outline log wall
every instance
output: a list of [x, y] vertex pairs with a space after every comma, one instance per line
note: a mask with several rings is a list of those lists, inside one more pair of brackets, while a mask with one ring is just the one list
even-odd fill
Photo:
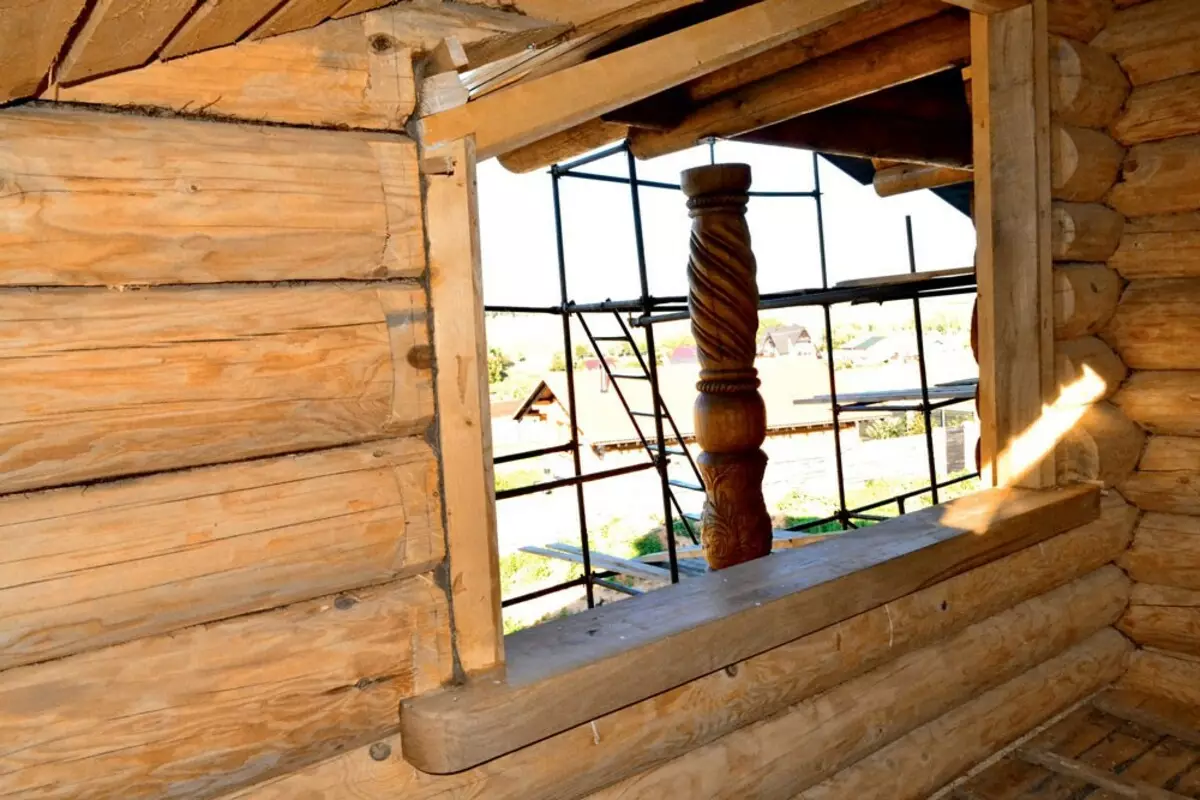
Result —
[[[0, 110], [0, 398], [0, 796], [58, 798], [215, 797], [396, 732], [400, 700], [438, 688], [455, 674], [442, 495], [423, 189], [416, 143], [397, 131], [415, 102], [410, 45], [368, 48], [365, 19], [261, 43], [247, 43], [61, 92], [89, 108], [45, 102]], [[198, 117], [138, 111], [150, 104]]]
[[[1110, 134], [1127, 149], [1119, 179], [1106, 203], [1127, 218], [1119, 243], [1107, 260], [1125, 284], [1115, 311], [1099, 333], [1132, 371], [1112, 402], [1150, 435], [1135, 470], [1117, 484], [1126, 497], [1147, 513], [1139, 523], [1132, 548], [1119, 562], [1136, 582], [1130, 608], [1121, 621], [1120, 629], [1144, 648], [1200, 657], [1200, 488], [1200, 359], [1196, 354], [1200, 331], [1200, 122], [1197, 88], [1200, 84], [1200, 6], [1187, 0], [1150, 0], [1117, 11], [1091, 44], [1117, 59], [1133, 87], [1124, 106], [1110, 126]], [[1148, 656], [1130, 677], [1152, 691], [1157, 678], [1172, 672], [1154, 665], [1173, 663], [1165, 656]]]

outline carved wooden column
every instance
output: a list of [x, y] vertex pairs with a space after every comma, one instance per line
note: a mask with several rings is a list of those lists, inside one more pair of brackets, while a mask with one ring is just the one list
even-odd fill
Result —
[[756, 265], [745, 215], [752, 173], [746, 164], [725, 164], [697, 168], [683, 172], [682, 185], [693, 221], [688, 271], [691, 326], [697, 344], [701, 371], [695, 410], [695, 430], [702, 452], [698, 462], [708, 492], [701, 526], [708, 564], [717, 570], [769, 554], [773, 532], [761, 489], [767, 458], [761, 449], [766, 429], [765, 407], [758, 390], [759, 382], [754, 364], [758, 323]]

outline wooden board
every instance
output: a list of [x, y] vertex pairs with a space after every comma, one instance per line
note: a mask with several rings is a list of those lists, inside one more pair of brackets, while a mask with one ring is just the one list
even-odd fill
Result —
[[1200, 281], [1184, 279], [1136, 280], [1125, 289], [1114, 316], [1107, 325], [1102, 335], [1122, 357], [1130, 368], [1147, 370], [1162, 369], [1169, 370], [1200, 369]]
[[1050, 169], [1049, 94], [1049, 41], [1045, 26], [1045, 1], [993, 16], [974, 15], [971, 24], [975, 165], [975, 217], [978, 240], [976, 267], [979, 285], [978, 324], [982, 458], [996, 483], [1037, 487], [1055, 484], [1053, 452], [1029, 433], [1041, 418], [1054, 383]]
[[151, 60], [174, 31], [196, 5], [196, 0], [97, 0], [55, 72], [59, 82], [72, 83], [110, 73], [142, 66]]
[[0, 172], [0, 245], [5, 253], [0, 283], [11, 285], [122, 285], [345, 278], [415, 277], [423, 273], [425, 258], [415, 145], [404, 137], [230, 125], [45, 108], [20, 108], [0, 114], [0, 137], [6, 144]]
[[299, 451], [423, 432], [433, 416], [424, 289], [410, 285], [333, 284], [281, 287], [186, 288], [120, 292], [83, 289], [0, 292], [0, 383], [23, 388], [0, 399], [0, 493]]
[[344, 127], [401, 131], [416, 103], [411, 51], [405, 46], [373, 47], [364, 23], [377, 21], [364, 17], [331, 22], [317, 28], [259, 41], [249, 41], [178, 61], [152, 63], [144, 68], [68, 87], [54, 87], [46, 96], [62, 101], [118, 106], [131, 105], [170, 109], [179, 113], [323, 127]]
[[1200, 657], [1200, 590], [1142, 584], [1136, 584], [1134, 589], [1129, 608], [1122, 617], [1119, 629], [1140, 645]]
[[1195, 414], [1196, 404], [1200, 399], [1200, 371], [1154, 371], [1150, 372], [1134, 372], [1113, 400], [1130, 418], [1154, 434], [1200, 436], [1200, 418]]
[[287, 770], [395, 728], [397, 701], [435, 688], [451, 674], [446, 598], [426, 576], [339, 596], [321, 598], [280, 609], [146, 639], [50, 662], [0, 672], [0, 793], [14, 796], [52, 798], [112, 797], [131, 798], [202, 797], [237, 788], [275, 770]]
[[1115, 55], [1135, 86], [1168, 79], [1200, 70], [1200, 7], [1190, 0], [1155, 0], [1118, 12], [1091, 44]]
[[250, 34], [254, 38], [261, 38], [283, 34], [315, 26], [324, 22], [345, 5], [347, 0], [287, 0]]
[[1147, 513], [1139, 523], [1132, 548], [1119, 559], [1119, 563], [1138, 582], [1200, 591], [1200, 518], [1188, 516], [1159, 513]]
[[440, 562], [445, 549], [437, 491], [437, 464], [432, 450], [421, 439], [412, 438], [76, 488], [0, 498], [0, 670], [367, 585], [429, 571]]
[[48, 75], [71, 28], [86, 5], [86, 0], [4, 0], [0, 5], [0, 104], [34, 94]]
[[433, 340], [437, 361], [436, 375], [441, 459], [457, 656], [462, 668], [468, 673], [491, 669], [504, 661], [489, 400], [487, 382], [487, 347], [484, 313], [474, 144], [469, 138], [458, 142], [440, 152], [451, 160], [451, 173], [429, 175], [426, 204], [430, 260], [429, 287], [433, 318]]
[[274, 9], [273, 5], [256, 0], [201, 0], [185, 22], [169, 39], [159, 53], [159, 58], [172, 59], [235, 42], [243, 37], [265, 19]]
[[709, 72], [840, 21], [869, 4], [867, 0], [766, 0], [671, 34], [491, 94], [471, 103], [422, 119], [420, 139], [428, 146], [475, 134], [481, 159], [508, 152]]
[[941, 643], [913, 653], [789, 709], [786, 713], [747, 727], [658, 768], [622, 782], [593, 796], [597, 800], [647, 800], [671, 796], [672, 790], [689, 797], [792, 797], [977, 696], [998, 687], [1094, 635], [1119, 613], [1129, 590], [1115, 569], [1107, 568], [972, 626]]
[[1109, 260], [1109, 265], [1120, 272], [1128, 280], [1143, 278], [1200, 278], [1200, 213], [1191, 213], [1146, 217], [1129, 221], [1117, 250]]
[[1176, 213], [1200, 209], [1200, 134], [1134, 146], [1129, 151], [1124, 162], [1121, 181], [1113, 188], [1108, 200], [1112, 207], [1129, 217]]
[[415, 771], [400, 755], [399, 741], [392, 741], [393, 755], [381, 763], [372, 761], [363, 748], [297, 774], [269, 782], [240, 796], [269, 800], [289, 800], [309, 794], [377, 800], [401, 794], [408, 800], [462, 795], [501, 800], [561, 800], [582, 795], [666, 761], [886, 663], [1103, 565], [1127, 545], [1137, 513], [1115, 496], [1106, 500], [1104, 513], [1099, 520], [1028, 549], [877, 608], [693, 682], [606, 715], [466, 772], [436, 777]]
[[1076, 487], [1044, 493], [1000, 490], [984, 492], [885, 522], [872, 528], [702, 576], [675, 587], [520, 632], [506, 638], [507, 681], [465, 687], [405, 704], [402, 714], [405, 755], [417, 768], [440, 774], [465, 769], [809, 633], [1085, 523], [1097, 516], [1095, 489]]

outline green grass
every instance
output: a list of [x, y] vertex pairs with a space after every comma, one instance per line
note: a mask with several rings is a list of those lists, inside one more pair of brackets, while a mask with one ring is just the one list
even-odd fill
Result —
[[496, 492], [512, 489], [522, 488], [533, 485], [542, 481], [544, 476], [543, 471], [529, 468], [510, 470], [496, 473], [494, 479]]

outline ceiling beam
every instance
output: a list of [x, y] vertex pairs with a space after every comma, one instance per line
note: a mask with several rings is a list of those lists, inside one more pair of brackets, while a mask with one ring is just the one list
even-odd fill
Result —
[[710, 137], [732, 137], [918, 79], [968, 61], [970, 56], [969, 22], [965, 14], [950, 12], [901, 28], [757, 82], [720, 97], [690, 113], [681, 125], [670, 131], [634, 131], [629, 142], [638, 158], [649, 158], [680, 151]]
[[1031, 0], [942, 0], [946, 3], [978, 14], [993, 14], [1011, 10], [1028, 4]]
[[419, 125], [420, 138], [427, 147], [474, 133], [481, 159], [504, 153], [580, 124], [608, 112], [851, 17], [856, 12], [874, 4], [877, 0], [765, 0], [725, 15], [534, 80], [513, 85], [465, 105], [424, 118]]

